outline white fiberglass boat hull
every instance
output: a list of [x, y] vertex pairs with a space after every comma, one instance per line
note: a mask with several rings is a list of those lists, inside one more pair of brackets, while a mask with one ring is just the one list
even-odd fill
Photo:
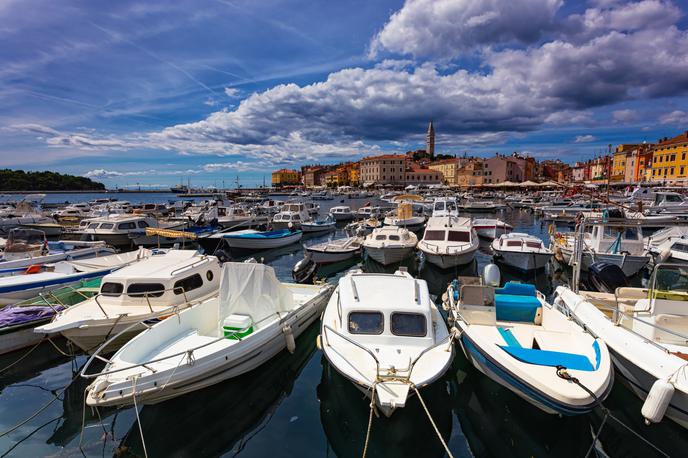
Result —
[[538, 253], [518, 252], [494, 249], [496, 259], [509, 266], [523, 271], [527, 271], [543, 269], [547, 264], [553, 255], [552, 253]]
[[373, 247], [367, 246], [365, 249], [369, 257], [383, 265], [388, 265], [401, 262], [412, 254], [414, 249], [413, 247]]
[[[638, 273], [641, 269], [647, 265], [651, 258], [648, 256], [643, 256], [603, 253], [595, 253], [594, 255], [587, 251], [583, 253], [581, 267], [583, 271], [588, 271], [590, 266], [596, 262], [605, 262], [619, 266], [628, 278]], [[572, 254], [572, 250], [562, 246], [561, 251], [562, 259], [569, 264]]]
[[336, 224], [333, 220], [333, 222], [320, 224], [314, 223], [302, 223], [301, 229], [304, 233], [319, 232], [323, 232], [333, 230], [336, 228]]
[[447, 253], [441, 253], [433, 251], [431, 247], [427, 246], [424, 241], [420, 241], [417, 248], [422, 252], [426, 260], [426, 261], [443, 269], [450, 268], [471, 263], [474, 259], [479, 246], [477, 239], [474, 244], [467, 246], [465, 250], [451, 250]]
[[225, 241], [229, 244], [230, 248], [250, 250], [260, 250], [278, 248], [290, 245], [301, 240], [303, 233], [300, 231], [294, 231], [294, 232], [283, 237], [273, 238], [243, 238], [231, 236], [223, 237]]
[[[121, 406], [133, 404], [134, 388], [138, 404], [155, 404], [217, 383], [243, 374], [260, 366], [285, 349], [287, 344], [283, 328], [289, 325], [295, 339], [318, 318], [331, 294], [333, 288], [310, 285], [292, 285], [298, 289], [310, 288], [318, 293], [306, 303], [241, 340], [234, 341], [199, 335], [197, 327], [205, 315], [217, 316], [217, 298], [213, 298], [181, 312], [172, 319], [164, 321], [131, 340], [128, 346], [145, 346], [147, 350], [145, 362], [170, 354], [203, 344], [208, 345], [195, 351], [191, 360], [185, 355], [171, 358], [162, 362], [145, 364], [155, 368], [155, 373], [140, 367], [128, 369], [126, 373], [115, 374], [109, 380], [104, 376], [99, 376], [87, 392], [87, 404], [95, 406]], [[132, 362], [119, 359], [119, 352], [111, 359], [114, 363], [105, 368], [111, 370], [130, 366]], [[140, 372], [135, 387], [127, 377]], [[96, 390], [100, 383], [108, 384], [101, 390]], [[154, 342], [159, 343], [153, 348], [148, 348]]]

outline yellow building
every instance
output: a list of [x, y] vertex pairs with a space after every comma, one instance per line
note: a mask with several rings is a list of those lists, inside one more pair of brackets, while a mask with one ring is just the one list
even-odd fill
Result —
[[451, 186], [459, 185], [458, 180], [458, 172], [461, 165], [462, 160], [458, 158], [451, 158], [449, 159], [440, 160], [430, 163], [428, 166], [429, 169], [441, 172], [444, 178], [444, 183]]
[[622, 144], [617, 147], [612, 157], [611, 172], [610, 182], [619, 182], [625, 180], [626, 172], [626, 162], [628, 153], [639, 146], [634, 144]]
[[653, 150], [652, 165], [652, 172], [651, 181], [668, 182], [685, 183], [688, 179], [688, 130], [675, 137], [670, 139], [665, 139], [657, 144]]
[[360, 167], [358, 163], [354, 163], [347, 169], [348, 175], [348, 179], [349, 185], [354, 186], [358, 186], [360, 183]]
[[300, 174], [297, 170], [283, 169], [272, 172], [272, 187], [278, 187], [292, 185], [300, 185]]

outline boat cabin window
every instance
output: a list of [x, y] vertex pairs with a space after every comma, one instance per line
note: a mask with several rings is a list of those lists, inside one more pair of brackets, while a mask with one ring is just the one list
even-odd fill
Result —
[[470, 242], [470, 232], [464, 231], [449, 231], [448, 234], [448, 241], [455, 242]]
[[521, 241], [507, 241], [507, 246], [511, 246], [516, 247], [521, 246]]
[[296, 214], [292, 215], [292, 220], [295, 221], [299, 221], [300, 219], [300, 215]]
[[100, 225], [100, 229], [112, 229], [114, 226], [114, 224], [112, 223], [103, 223]]
[[382, 334], [384, 326], [384, 318], [382, 313], [378, 312], [350, 312], [348, 316], [348, 329], [350, 334], [362, 334], [377, 335]]
[[428, 230], [425, 232], [424, 239], [427, 241], [444, 241], [445, 239], [445, 231], [441, 230]]
[[434, 210], [437, 211], [439, 211], [444, 210], [445, 204], [444, 206], [444, 202], [436, 202], [434, 206]]
[[99, 223], [90, 223], [88, 226], [89, 229], [94, 229], [98, 227]]
[[148, 223], [144, 221], [139, 221], [138, 223], [138, 227], [140, 228], [144, 228], [149, 227]]
[[203, 280], [199, 274], [195, 274], [175, 282], [174, 287], [174, 294], [179, 295], [193, 290], [203, 286]]
[[400, 239], [401, 238], [397, 235], [389, 235], [389, 240], [395, 241], [399, 241]]
[[159, 297], [163, 295], [165, 287], [159, 283], [135, 283], [128, 286], [127, 290], [127, 294], [131, 297]]
[[637, 239], [638, 237], [638, 229], [633, 227], [627, 227], [625, 230], [624, 238], [629, 239]]
[[376, 235], [375, 240], [386, 240], [386, 236], [384, 235]]
[[456, 203], [452, 201], [448, 201], [446, 204], [446, 206], [447, 210], [452, 211], [456, 211], [457, 209]]
[[395, 312], [391, 314], [391, 324], [390, 326], [392, 334], [399, 336], [418, 337], [423, 337], [427, 335], [426, 317], [421, 314], [401, 312]]
[[688, 252], [688, 245], [681, 243], [676, 243], [672, 246], [672, 250], [680, 252]]
[[123, 285], [120, 283], [107, 282], [102, 284], [100, 291], [102, 295], [107, 296], [115, 297], [120, 296], [123, 291]]
[[121, 223], [118, 225], [118, 229], [121, 230], [134, 229], [136, 228], [136, 224], [133, 222], [127, 222], [125, 223]]
[[532, 248], [541, 248], [541, 244], [537, 242], [526, 242], [526, 246]]

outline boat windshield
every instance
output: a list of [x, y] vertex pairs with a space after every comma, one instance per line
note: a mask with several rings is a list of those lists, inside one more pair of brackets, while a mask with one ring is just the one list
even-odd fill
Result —
[[12, 252], [17, 252], [32, 251], [38, 249], [46, 240], [44, 231], [42, 231], [31, 229], [25, 229], [17, 228], [11, 230], [4, 250], [9, 253]]
[[427, 333], [426, 318], [424, 315], [415, 313], [395, 312], [391, 314], [391, 320], [390, 329], [393, 334], [398, 336], [417, 337], [425, 337]]
[[445, 231], [441, 230], [428, 230], [425, 232], [424, 239], [427, 241], [444, 241], [445, 239]]
[[382, 313], [369, 311], [371, 312], [350, 312], [348, 318], [348, 329], [350, 334], [364, 334], [377, 335], [382, 334], [384, 325], [384, 318]]
[[654, 287], [652, 293], [652, 297], [659, 299], [675, 300], [684, 301], [688, 300], [688, 266], [682, 265], [661, 265], [656, 268], [654, 275], [655, 275]]
[[470, 242], [470, 232], [464, 231], [449, 231], [448, 236], [448, 241], [457, 242]]

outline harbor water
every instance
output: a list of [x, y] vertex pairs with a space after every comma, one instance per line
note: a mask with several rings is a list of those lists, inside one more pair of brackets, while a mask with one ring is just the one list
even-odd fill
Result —
[[[157, 456], [161, 457], [214, 456], [356, 457], [362, 455], [368, 423], [369, 401], [350, 383], [329, 366], [315, 343], [319, 328], [317, 322], [297, 340], [295, 353], [284, 351], [259, 369], [223, 383], [156, 405], [134, 408], [92, 410], [84, 407], [84, 390], [88, 382], [77, 376], [87, 357], [82, 354], [65, 355], [74, 351], [62, 340], [43, 344], [21, 361], [26, 349], [0, 357], [0, 432], [4, 432], [24, 421], [22, 425], [0, 438], [0, 456]], [[579, 457], [588, 456], [629, 457], [685, 456], [688, 449], [688, 433], [669, 420], [646, 427], [640, 414], [641, 400], [617, 380], [613, 390], [603, 407], [581, 417], [559, 417], [544, 413], [474, 369], [458, 348], [454, 364], [442, 379], [421, 392], [438, 431], [433, 427], [416, 396], [390, 418], [373, 417], [368, 448], [368, 457], [439, 457], [446, 454], [437, 434], [441, 434], [454, 457]], [[441, 270], [414, 256], [403, 263], [411, 274], [426, 281], [438, 305], [449, 282], [457, 276], [475, 276], [492, 260], [488, 242], [482, 241], [475, 263], [457, 269]], [[532, 283], [547, 296], [568, 279], [567, 267], [549, 264], [544, 271], [524, 275], [500, 266], [503, 281], [512, 280]], [[291, 269], [304, 255], [302, 244], [252, 254], [274, 268], [280, 280], [291, 281]], [[510, 209], [478, 217], [497, 217], [513, 225], [514, 231], [535, 234], [549, 244], [548, 226], [527, 210]], [[334, 283], [346, 270], [358, 268], [368, 272], [393, 272], [396, 266], [385, 267], [364, 258], [320, 269], [318, 275]], [[75, 202], [113, 196], [112, 194], [48, 194], [45, 203]], [[173, 194], [130, 194], [114, 195], [130, 202], [166, 202], [179, 199]], [[335, 232], [304, 237], [303, 246], [345, 236], [341, 226]], [[343, 200], [320, 201], [322, 215], [333, 205], [361, 206], [371, 199]], [[656, 446], [657, 450], [639, 438], [638, 434]]]

